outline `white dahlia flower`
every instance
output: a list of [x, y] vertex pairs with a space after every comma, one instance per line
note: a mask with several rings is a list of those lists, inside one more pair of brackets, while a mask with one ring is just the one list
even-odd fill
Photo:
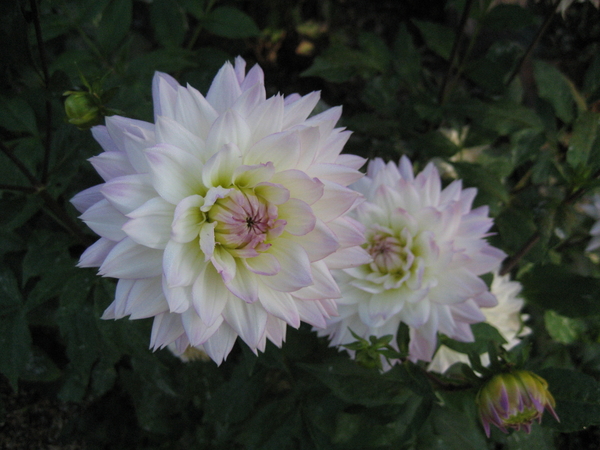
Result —
[[440, 176], [432, 163], [415, 177], [410, 161], [404, 156], [398, 165], [377, 159], [369, 163], [367, 176], [352, 186], [367, 199], [354, 210], [355, 217], [366, 227], [366, 243], [364, 247], [372, 257], [373, 261], [354, 268], [336, 271], [335, 276], [342, 290], [342, 298], [337, 300], [339, 316], [328, 319], [328, 329], [319, 332], [320, 336], [329, 335], [333, 346], [350, 343], [354, 340], [349, 330], [362, 337], [390, 335], [396, 336], [400, 322], [407, 324], [410, 330], [409, 357], [413, 360], [430, 361], [436, 348], [438, 331], [460, 341], [473, 341], [470, 324], [485, 320], [480, 307], [496, 306], [496, 300], [479, 276], [497, 268], [506, 254], [486, 243], [485, 236], [492, 225], [487, 206], [471, 210], [471, 205], [477, 191], [473, 188], [462, 189], [461, 181], [455, 181], [442, 190]]
[[585, 250], [589, 252], [596, 250], [600, 247], [600, 194], [596, 194], [590, 198], [590, 202], [581, 204], [580, 206], [582, 210], [596, 221], [592, 227], [589, 232], [592, 237]]
[[266, 98], [263, 71], [256, 65], [246, 74], [244, 59], [237, 58], [234, 66], [227, 62], [218, 73], [205, 97], [190, 86], [182, 87], [169, 75], [157, 72], [153, 81], [155, 124], [115, 116], [106, 118], [106, 126], [94, 127], [92, 133], [105, 151], [90, 161], [106, 182], [79, 193], [72, 202], [82, 213], [81, 220], [102, 237], [82, 254], [79, 267], [99, 267], [100, 275], [119, 279], [114, 301], [102, 315], [106, 319], [154, 317], [150, 347], [159, 349], [175, 341], [180, 353], [188, 347], [202, 344], [207, 354], [219, 364], [228, 355], [238, 335], [255, 351], [264, 349], [267, 338], [280, 347], [285, 337], [286, 323], [297, 328], [301, 320], [320, 328], [336, 311], [335, 298], [341, 295], [329, 269], [361, 265], [369, 256], [360, 246], [364, 241], [360, 225], [344, 216], [361, 197], [346, 186], [363, 176], [357, 170], [365, 161], [357, 155], [339, 155], [350, 133], [334, 127], [342, 112], [339, 106], [307, 119], [319, 99], [319, 93]]
[[[519, 296], [522, 287], [519, 282], [511, 281], [509, 275], [500, 276], [495, 271], [490, 290], [496, 297], [498, 302], [497, 306], [482, 309], [486, 322], [495, 327], [506, 341], [504, 347], [509, 350], [521, 342], [521, 338], [531, 333], [531, 329], [523, 325], [529, 316], [521, 313], [524, 302]], [[441, 373], [445, 372], [449, 367], [458, 362], [469, 364], [468, 356], [442, 345], [438, 349], [428, 369]], [[483, 365], [489, 365], [489, 355], [485, 352], [481, 357]]]

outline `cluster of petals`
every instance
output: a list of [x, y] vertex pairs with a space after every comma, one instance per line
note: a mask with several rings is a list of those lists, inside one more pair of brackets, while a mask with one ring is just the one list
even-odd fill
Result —
[[[482, 309], [486, 322], [496, 328], [506, 342], [503, 347], [510, 350], [521, 342], [521, 338], [531, 333], [531, 329], [523, 325], [529, 316], [521, 312], [525, 301], [518, 296], [522, 288], [519, 282], [511, 281], [509, 275], [500, 276], [496, 271], [489, 291], [497, 298], [498, 304], [494, 307]], [[432, 361], [428, 366], [428, 370], [443, 373], [454, 364], [459, 362], [469, 364], [468, 355], [456, 351], [442, 344], [438, 348]], [[489, 355], [485, 352], [481, 357], [482, 364], [489, 365]]]
[[588, 252], [594, 251], [600, 248], [600, 194], [596, 194], [591, 198], [589, 203], [584, 203], [580, 205], [584, 212], [595, 220], [594, 224], [590, 230], [589, 233], [592, 237], [586, 248]]
[[480, 307], [493, 307], [498, 302], [479, 275], [495, 270], [505, 256], [503, 252], [489, 245], [485, 239], [492, 224], [487, 207], [471, 208], [476, 192], [474, 188], [462, 189], [461, 180], [456, 180], [443, 189], [438, 171], [431, 162], [416, 177], [409, 159], [403, 156], [399, 165], [379, 159], [372, 160], [369, 164], [366, 177], [351, 186], [364, 195], [365, 199], [351, 214], [365, 227], [366, 242], [363, 246], [373, 258], [372, 262], [352, 268], [335, 271], [335, 277], [342, 290], [342, 297], [338, 301], [338, 316], [330, 318], [326, 330], [319, 331], [320, 336], [329, 335], [331, 345], [341, 345], [354, 341], [350, 330], [362, 337], [390, 335], [396, 336], [400, 323], [408, 325], [410, 332], [409, 357], [413, 360], [430, 361], [436, 348], [438, 331], [458, 341], [473, 341], [470, 324], [486, 320]]
[[365, 241], [360, 225], [345, 215], [361, 197], [346, 186], [361, 178], [362, 157], [339, 154], [351, 133], [335, 126], [342, 112], [339, 106], [308, 118], [320, 98], [317, 94], [266, 97], [263, 71], [256, 65], [246, 74], [244, 59], [237, 58], [234, 65], [226, 63], [218, 73], [205, 97], [191, 86], [182, 87], [169, 75], [157, 72], [153, 81], [154, 123], [149, 123], [117, 116], [108, 117], [105, 125], [91, 129], [104, 151], [90, 161], [105, 182], [80, 193], [72, 200], [85, 223], [101, 238], [84, 252], [79, 262], [80, 267], [99, 267], [100, 275], [118, 279], [114, 302], [104, 312], [103, 319], [154, 317], [150, 347], [161, 348], [174, 343], [180, 354], [190, 346], [202, 345], [207, 354], [218, 364], [228, 355], [238, 335], [254, 351], [265, 349], [267, 338], [280, 347], [288, 324], [296, 328], [303, 321], [321, 328], [336, 311], [335, 300], [341, 293], [329, 270], [361, 265], [370, 258], [360, 245]]

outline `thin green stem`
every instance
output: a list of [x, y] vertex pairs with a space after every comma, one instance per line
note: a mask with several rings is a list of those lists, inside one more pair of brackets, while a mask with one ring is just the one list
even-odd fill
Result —
[[[203, 28], [202, 21], [200, 21], [194, 30], [193, 34], [186, 47], [187, 50], [192, 50], [196, 43]], [[204, 15], [207, 15], [211, 10], [216, 2], [216, 0], [210, 0], [204, 12]]]
[[14, 185], [6, 184], [0, 184], [0, 190], [10, 190], [28, 193], [36, 193], [37, 191], [35, 188], [27, 186]]

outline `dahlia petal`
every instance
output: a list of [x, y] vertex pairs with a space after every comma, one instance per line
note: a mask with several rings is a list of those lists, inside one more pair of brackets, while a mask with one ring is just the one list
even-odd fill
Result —
[[146, 151], [146, 155], [150, 168], [150, 173], [153, 186], [162, 198], [173, 204], [177, 203], [188, 196], [200, 193], [204, 191], [204, 186], [197, 175], [202, 165], [201, 161], [195, 157], [178, 148], [165, 144], [160, 144]]
[[179, 84], [173, 77], [165, 73], [159, 72], [155, 72], [152, 83], [152, 91], [155, 121], [160, 116], [174, 117], [173, 105], [175, 105], [177, 100], [177, 92]]
[[318, 261], [311, 263], [313, 281], [312, 285], [305, 287], [293, 292], [293, 296], [300, 299], [310, 300], [338, 299], [341, 295], [338, 285], [331, 274], [326, 264], [322, 261]]
[[[243, 80], [244, 81], [240, 81], [240, 87], [242, 91], [246, 91], [255, 85], [258, 84], [264, 85], [264, 74], [262, 70], [258, 64], [255, 64], [245, 76]], [[237, 61], [236, 59], [236, 71], [238, 70]], [[239, 58], [241, 60], [243, 59]]]
[[211, 337], [213, 336], [222, 324], [223, 319], [220, 315], [217, 320], [210, 325], [206, 325], [194, 310], [190, 309], [181, 315], [183, 327], [191, 345], [195, 346], [202, 345]]
[[320, 92], [313, 92], [297, 100], [284, 106], [282, 129], [284, 130], [298, 124], [304, 122], [317, 104], [320, 98]]
[[328, 316], [318, 301], [297, 300], [296, 305], [300, 319], [305, 322], [315, 327], [320, 328], [326, 328], [326, 318]]
[[348, 154], [341, 154], [335, 159], [335, 164], [342, 165], [352, 169], [359, 170], [365, 164], [366, 160], [365, 158], [356, 155]]
[[105, 152], [89, 158], [90, 162], [101, 177], [106, 181], [125, 175], [133, 174], [135, 171], [128, 159], [126, 154], [122, 152]]
[[295, 131], [286, 131], [278, 133], [271, 134], [260, 140], [250, 147], [245, 154], [245, 163], [252, 165], [272, 162], [277, 171], [281, 171], [294, 168], [298, 159], [300, 152], [300, 139], [299, 134]]
[[100, 274], [107, 277], [136, 279], [141, 278], [149, 278], [157, 276], [162, 273], [162, 250], [151, 249], [140, 245], [136, 243], [131, 239], [127, 237], [119, 242], [109, 253], [101, 266], [99, 270]]
[[257, 106], [245, 119], [252, 133], [252, 137], [249, 144], [253, 145], [257, 142], [268, 136], [282, 131], [282, 124], [284, 107], [282, 95], [275, 95]]
[[220, 318], [225, 306], [232, 296], [225, 287], [220, 276], [212, 265], [208, 264], [194, 282], [192, 290], [194, 308], [197, 314], [207, 326], [211, 326]]
[[205, 186], [210, 187], [214, 187], [221, 186], [227, 188], [232, 184], [234, 171], [240, 165], [242, 158], [239, 148], [235, 145], [230, 144], [226, 144], [216, 153], [210, 158], [202, 168], [202, 180]]
[[171, 224], [175, 207], [159, 197], [155, 197], [127, 215], [131, 219], [124, 224], [122, 228], [128, 236], [138, 244], [157, 249], [164, 249], [169, 241], [171, 229]]
[[219, 115], [202, 94], [194, 88], [188, 85], [188, 91], [190, 94], [196, 105], [198, 112], [199, 113], [194, 116], [197, 133], [200, 137], [207, 137], [212, 125]]
[[187, 243], [199, 236], [201, 226], [205, 220], [204, 215], [199, 208], [204, 205], [204, 198], [198, 195], [192, 195], [181, 200], [175, 208], [171, 228], [171, 239], [179, 243]]
[[103, 125], [98, 125], [91, 128], [91, 132], [95, 140], [101, 145], [102, 149], [106, 152], [110, 152], [121, 151], [117, 146], [110, 136], [107, 127]]
[[273, 177], [272, 182], [284, 185], [289, 190], [291, 198], [296, 198], [305, 202], [310, 205], [314, 203], [322, 197], [324, 190], [324, 185], [319, 179], [309, 177], [306, 173], [299, 170], [290, 169], [278, 172]]
[[281, 347], [285, 340], [287, 323], [283, 321], [270, 314], [267, 319], [266, 332], [266, 337], [273, 342], [276, 346]]
[[[240, 56], [237, 56], [234, 60], [234, 66], [233, 64], [234, 71], [237, 81], [241, 89], [241, 84], [242, 84], [244, 80], [246, 75], [245, 74], [246, 63], [244, 59]], [[244, 91], [242, 88], [242, 92]]]
[[245, 119], [250, 116], [254, 109], [265, 101], [266, 97], [266, 93], [264, 85], [261, 83], [257, 83], [245, 90], [240, 97], [238, 97], [232, 107], [238, 114]]
[[[207, 135], [210, 125], [217, 115], [215, 112], [210, 123], [206, 123], [206, 118], [203, 109], [199, 105], [197, 99], [198, 92], [188, 85], [186, 87], [180, 86], [177, 87], [177, 98], [174, 109], [174, 119], [172, 122], [180, 124], [184, 128], [190, 133], [199, 138], [204, 142], [203, 138]], [[159, 116], [156, 121], [158, 126], [158, 121], [160, 117], [164, 118], [167, 116]], [[202, 160], [208, 159], [197, 155]], [[157, 128], [157, 142], [159, 133]], [[202, 150], [205, 150], [204, 145], [202, 145]], [[166, 142], [168, 143], [177, 144], [170, 142]]]
[[267, 182], [261, 182], [255, 186], [254, 192], [263, 199], [270, 203], [274, 205], [280, 205], [286, 203], [290, 199], [290, 195], [289, 190], [282, 186], [281, 185]]
[[310, 262], [306, 253], [301, 246], [288, 239], [281, 237], [277, 240], [277, 244], [272, 246], [268, 252], [277, 259], [280, 265], [280, 269], [278, 273], [272, 276], [265, 277], [261, 280], [268, 286], [278, 291], [287, 292], [292, 292], [313, 283]]
[[431, 307], [431, 302], [428, 300], [424, 300], [419, 302], [413, 303], [405, 303], [404, 308], [403, 321], [415, 329], [419, 329], [427, 322], [430, 317]]
[[70, 201], [73, 206], [81, 213], [85, 211], [90, 207], [96, 203], [104, 199], [104, 197], [100, 190], [102, 187], [102, 185], [97, 185], [80, 192], [73, 197]]
[[323, 144], [320, 153], [319, 161], [322, 163], [329, 163], [340, 164], [344, 166], [358, 170], [366, 161], [366, 159], [350, 154], [340, 155], [340, 153], [352, 134], [353, 133], [342, 128], [337, 128], [332, 131]]
[[148, 174], [133, 174], [116, 177], [107, 182], [101, 186], [101, 194], [119, 211], [123, 214], [127, 214], [133, 211], [152, 198], [158, 196], [151, 184]]
[[359, 222], [347, 216], [332, 221], [327, 224], [328, 228], [332, 231], [339, 242], [340, 248], [362, 245], [365, 241], [365, 227]]
[[125, 216], [114, 208], [107, 199], [98, 202], [86, 210], [80, 217], [94, 232], [102, 237], [115, 241], [123, 239], [126, 235], [121, 228], [127, 220]]
[[226, 288], [237, 297], [248, 303], [255, 303], [258, 299], [258, 280], [254, 273], [248, 270], [242, 262], [238, 259], [236, 262], [236, 269], [235, 276], [225, 283]]
[[268, 163], [251, 166], [243, 165], [237, 167], [233, 173], [233, 180], [235, 185], [242, 188], [253, 187], [262, 182], [269, 182], [275, 171], [273, 164], [269, 161]]
[[243, 261], [247, 269], [254, 273], [258, 275], [272, 276], [279, 272], [280, 268], [280, 265], [277, 259], [272, 255], [268, 253], [261, 253], [254, 257], [244, 258]]
[[[377, 327], [381, 326], [391, 317], [397, 314], [402, 310], [404, 303], [399, 295], [399, 291], [394, 289], [389, 289], [378, 294], [374, 294], [366, 305], [368, 306], [361, 316], [366, 324], [370, 326]], [[368, 320], [364, 320], [363, 316], [367, 316]]]
[[227, 303], [223, 312], [223, 316], [225, 320], [250, 348], [254, 352], [265, 332], [268, 313], [259, 302], [249, 304], [238, 298], [233, 298]]
[[82, 254], [76, 267], [88, 268], [91, 267], [97, 267], [101, 266], [107, 256], [117, 243], [117, 242], [102, 237], [85, 250]]
[[157, 118], [156, 127], [156, 144], [168, 144], [183, 150], [196, 158], [203, 163], [208, 159], [208, 157], [204, 142], [201, 138], [194, 134], [185, 127], [176, 121], [167, 117], [161, 116]]
[[183, 313], [189, 309], [192, 304], [192, 286], [169, 286], [167, 279], [163, 274], [162, 281], [162, 290], [164, 291], [166, 300], [171, 313]]
[[285, 231], [296, 236], [303, 236], [310, 232], [315, 228], [316, 218], [312, 211], [311, 207], [303, 201], [296, 199], [290, 199], [286, 202], [278, 207], [278, 219], [288, 221], [285, 227]]
[[155, 278], [135, 280], [131, 289], [128, 293], [125, 310], [126, 315], [130, 315], [131, 320], [139, 319], [148, 318], [168, 311], [169, 307], [162, 290], [161, 281], [161, 277], [155, 277]]
[[215, 248], [216, 243], [214, 230], [217, 224], [216, 221], [212, 223], [204, 223], [200, 229], [200, 247], [204, 255], [205, 261], [208, 261], [213, 255]]
[[215, 77], [210, 87], [206, 96], [207, 101], [210, 103], [219, 114], [223, 114], [227, 110], [235, 103], [235, 101], [242, 93], [233, 67], [230, 63], [226, 63], [219, 71]]
[[320, 150], [322, 136], [319, 127], [315, 126], [310, 127], [303, 125], [296, 128], [300, 143], [300, 150], [298, 161], [294, 168], [305, 171], [310, 170], [311, 166], [315, 163]]
[[162, 270], [166, 278], [169, 287], [188, 286], [192, 284], [200, 272], [206, 264], [204, 261], [204, 256], [201, 252], [198, 245], [193, 242], [187, 243], [179, 243], [171, 240], [167, 244], [162, 259]]
[[164, 348], [185, 333], [180, 315], [166, 312], [155, 316], [153, 323], [151, 335], [150, 347], [155, 350], [160, 348]]
[[351, 247], [347, 248], [343, 248], [338, 250], [334, 253], [326, 257], [324, 260], [331, 269], [344, 269], [352, 267], [356, 267], [371, 262], [372, 258], [365, 250], [359, 247]]
[[318, 217], [326, 223], [339, 217], [345, 213], [354, 206], [355, 202], [359, 199], [359, 194], [336, 183], [325, 180], [324, 183], [325, 187], [323, 195], [319, 200], [312, 205], [312, 209]]
[[470, 271], [463, 268], [448, 272], [437, 274], [438, 280], [438, 287], [434, 288], [429, 291], [429, 297], [431, 301], [441, 304], [453, 304], [461, 302], [478, 294], [487, 290], [485, 282]]
[[237, 337], [235, 332], [227, 323], [223, 322], [214, 333], [203, 345], [206, 352], [217, 365], [220, 365], [230, 352], [234, 345]]
[[346, 186], [356, 181], [364, 176], [363, 174], [352, 168], [337, 164], [327, 163], [323, 163], [319, 164], [313, 164], [307, 171], [308, 175], [315, 177], [321, 180], [327, 180]]
[[226, 250], [219, 247], [215, 247], [215, 250], [211, 258], [211, 261], [218, 273], [221, 275], [223, 282], [227, 283], [235, 277], [237, 268], [235, 258]]
[[298, 328], [300, 324], [300, 319], [298, 309], [294, 300], [290, 294], [282, 292], [275, 291], [263, 285], [260, 285], [259, 293], [260, 303], [268, 313], [282, 320], [293, 327]]

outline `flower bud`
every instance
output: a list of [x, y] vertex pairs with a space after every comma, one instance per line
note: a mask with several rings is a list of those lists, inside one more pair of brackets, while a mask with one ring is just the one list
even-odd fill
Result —
[[103, 116], [97, 103], [91, 93], [87, 92], [68, 91], [64, 93], [67, 97], [64, 104], [65, 111], [69, 119], [69, 123], [74, 125], [81, 129], [88, 129], [95, 125], [101, 124]]
[[478, 393], [476, 399], [481, 420], [487, 436], [490, 437], [490, 423], [495, 425], [506, 434], [508, 426], [519, 430], [523, 427], [529, 433], [533, 421], [537, 419], [539, 424], [541, 420], [544, 409], [548, 410], [558, 422], [559, 418], [554, 411], [555, 401], [548, 389], [548, 384], [544, 379], [533, 373], [521, 370], [509, 373], [498, 374], [482, 387]]

